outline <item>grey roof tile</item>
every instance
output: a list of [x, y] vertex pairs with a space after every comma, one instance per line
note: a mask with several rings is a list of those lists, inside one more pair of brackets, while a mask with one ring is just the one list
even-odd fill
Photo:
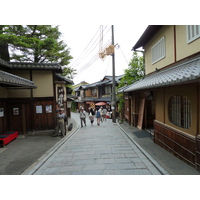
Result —
[[7, 61], [4, 60], [0, 58], [0, 65], [11, 68]]
[[36, 63], [20, 62], [9, 62], [9, 65], [14, 69], [36, 69], [43, 70], [41, 69], [50, 70], [56, 70], [62, 72], [62, 70], [61, 66], [57, 63]]
[[69, 79], [64, 76], [63, 76], [60, 74], [57, 73], [55, 74], [58, 79], [65, 81], [65, 82], [70, 84], [74, 84], [74, 82], [73, 81]]
[[8, 86], [21, 87], [36, 88], [36, 85], [35, 87], [34, 82], [24, 78], [8, 73], [4, 71], [0, 70], [0, 85]]
[[188, 81], [198, 79], [200, 78], [200, 57], [198, 58], [197, 58], [176, 66], [153, 74], [145, 77], [145, 78], [131, 85], [126, 89], [123, 91], [128, 92], [141, 89], [153, 88], [158, 87], [170, 85], [187, 82]]

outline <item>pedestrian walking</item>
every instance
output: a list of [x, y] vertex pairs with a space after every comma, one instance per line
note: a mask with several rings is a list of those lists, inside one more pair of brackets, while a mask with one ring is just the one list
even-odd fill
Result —
[[101, 114], [99, 110], [99, 108], [97, 108], [96, 112], [97, 124], [99, 127], [101, 119]]
[[66, 135], [66, 131], [65, 124], [66, 116], [64, 112], [64, 110], [65, 109], [61, 108], [58, 110], [57, 119], [56, 117], [57, 122], [56, 131], [55, 130], [55, 135], [52, 135], [55, 137], [59, 135], [59, 132], [61, 132], [61, 138], [62, 138]]
[[93, 108], [90, 108], [89, 111], [89, 119], [91, 123], [91, 125], [93, 125], [95, 113]]
[[79, 110], [80, 115], [81, 127], [83, 127], [83, 123], [84, 123], [86, 127], [86, 112], [83, 107], [80, 107], [80, 112]]
[[101, 121], [103, 124], [103, 117], [102, 119], [103, 115], [103, 107], [100, 107], [99, 111], [101, 116], [100, 122]]
[[103, 108], [102, 113], [102, 117], [103, 121], [107, 121], [106, 120], [107, 109], [105, 108]]

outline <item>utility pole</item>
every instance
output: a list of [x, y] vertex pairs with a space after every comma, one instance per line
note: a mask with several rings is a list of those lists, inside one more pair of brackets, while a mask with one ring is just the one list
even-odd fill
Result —
[[[113, 81], [112, 86], [112, 101], [111, 105], [112, 111], [112, 119], [113, 123], [116, 123], [116, 104], [115, 89], [115, 54], [113, 51], [112, 58], [112, 73], [113, 71], [112, 77]], [[114, 45], [114, 27], [112, 24], [112, 45]]]

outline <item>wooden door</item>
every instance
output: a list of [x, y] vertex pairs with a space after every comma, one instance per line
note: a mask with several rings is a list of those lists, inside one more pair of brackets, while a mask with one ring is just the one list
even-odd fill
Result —
[[24, 103], [13, 103], [8, 105], [9, 109], [8, 107], [9, 113], [9, 127], [7, 127], [7, 130], [10, 131], [17, 131], [21, 134], [27, 134], [28, 124], [29, 119], [27, 114], [28, 110], [28, 105]]

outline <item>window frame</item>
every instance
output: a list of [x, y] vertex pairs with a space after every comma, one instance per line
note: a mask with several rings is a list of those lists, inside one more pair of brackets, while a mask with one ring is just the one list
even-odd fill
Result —
[[151, 54], [152, 64], [154, 64], [159, 61], [165, 58], [166, 56], [166, 46], [165, 37], [163, 36], [160, 40], [153, 45], [151, 49]]
[[191, 43], [192, 42], [200, 37], [200, 25], [186, 25], [186, 33], [187, 33], [186, 35], [187, 39], [187, 43]]
[[175, 95], [171, 97], [170, 96], [168, 103], [168, 118], [171, 123], [181, 128], [188, 129], [191, 127], [191, 104], [189, 99], [187, 96], [179, 95]]

